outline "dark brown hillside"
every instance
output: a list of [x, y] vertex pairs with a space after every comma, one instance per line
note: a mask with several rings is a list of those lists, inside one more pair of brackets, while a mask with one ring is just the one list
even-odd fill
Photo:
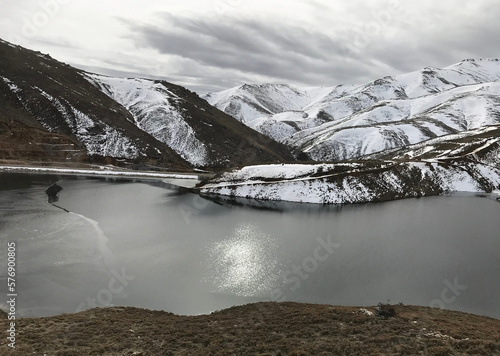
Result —
[[70, 139], [68, 136], [49, 132], [40, 128], [32, 127], [16, 121], [6, 122], [0, 121], [0, 158], [7, 160], [23, 161], [28, 156], [32, 162], [62, 162], [71, 161], [76, 162], [89, 160], [86, 154], [77, 141]]
[[[0, 154], [0, 159], [9, 159], [13, 156], [27, 160], [40, 160], [40, 154], [25, 149], [26, 141], [19, 132], [22, 127], [31, 133], [26, 135], [34, 139], [36, 129], [60, 135], [75, 144], [75, 150], [79, 150], [82, 154], [69, 156], [62, 152], [59, 156], [65, 160], [79, 162], [89, 156], [109, 156], [126, 159], [137, 166], [148, 164], [180, 170], [190, 168], [190, 164], [182, 158], [181, 154], [138, 127], [131, 112], [103, 92], [85, 78], [84, 72], [53, 59], [48, 55], [26, 49], [0, 40], [0, 122], [23, 124], [16, 127], [17, 133]], [[193, 128], [196, 138], [206, 146], [209, 158], [205, 168], [218, 169], [249, 164], [291, 161], [295, 160], [288, 148], [247, 127], [228, 115], [211, 106], [196, 94], [182, 87], [162, 81], [161, 84], [177, 95], [182, 100], [172, 100], [172, 104], [181, 114], [184, 120]], [[97, 157], [90, 157], [91, 161], [104, 159]], [[45, 157], [50, 160], [49, 156], [56, 157], [56, 153]]]
[[[49, 56], [1, 41], [0, 42], [0, 83], [0, 122], [17, 122], [22, 123], [29, 127], [33, 127], [66, 136], [70, 140], [76, 142], [77, 148], [85, 152], [85, 147], [68, 123], [75, 120], [71, 107], [88, 116], [94, 123], [90, 134], [104, 134], [106, 126], [112, 127], [123, 136], [129, 138], [143, 154], [138, 161], [176, 168], [188, 167], [187, 163], [176, 153], [169, 148], [135, 126], [133, 119], [127, 110], [97, 89], [82, 77], [77, 69], [53, 59]], [[61, 108], [56, 107], [44, 93], [51, 97], [56, 98], [68, 115], [61, 114]], [[24, 157], [27, 161], [36, 158], [29, 156]], [[20, 141], [21, 146], [26, 142]]]
[[178, 103], [178, 110], [185, 113], [185, 120], [197, 133], [198, 139], [207, 143], [212, 150], [212, 160], [219, 162], [214, 164], [214, 168], [224, 168], [262, 163], [276, 163], [297, 161], [288, 147], [254, 130], [211, 105], [205, 100], [187, 89], [177, 85], [162, 81], [161, 83], [172, 92], [185, 100]]
[[[268, 355], [417, 355], [434, 356], [457, 355], [500, 355], [500, 320], [452, 311], [423, 307], [395, 305], [391, 307], [395, 314], [385, 315], [373, 307], [366, 308], [294, 303], [275, 303], [267, 302], [234, 307], [207, 315], [181, 316], [165, 312], [133, 308], [119, 307], [94, 309], [75, 314], [68, 314], [50, 317], [20, 319], [16, 321], [17, 338], [15, 352], [6, 346], [6, 337], [0, 345], [0, 354], [5, 355], [45, 355], [49, 356], [106, 355]], [[1, 330], [8, 330], [6, 317], [0, 319]]]

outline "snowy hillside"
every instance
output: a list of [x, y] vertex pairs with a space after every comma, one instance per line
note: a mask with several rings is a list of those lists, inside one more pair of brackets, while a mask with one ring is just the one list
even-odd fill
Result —
[[81, 71], [54, 59], [48, 55], [26, 49], [0, 40], [0, 123], [12, 130], [10, 137], [4, 137], [0, 157], [13, 157], [27, 161], [104, 162], [134, 166], [157, 165], [181, 170], [190, 168], [189, 164], [173, 150], [136, 126], [132, 115], [121, 105], [103, 93], [82, 76]]
[[[129, 138], [123, 135], [115, 129], [101, 122], [102, 131], [97, 133], [91, 129], [96, 126], [96, 122], [87, 115], [77, 109], [64, 99], [58, 99], [53, 97], [40, 88], [35, 86], [30, 89], [34, 90], [49, 102], [61, 115], [65, 120], [67, 125], [74, 133], [77, 138], [84, 144], [88, 154], [94, 154], [115, 157], [117, 156], [132, 159], [137, 158], [141, 153], [137, 147], [133, 145]], [[20, 101], [22, 101], [23, 90], [8, 78], [0, 76], [0, 80], [6, 85], [13, 95]], [[42, 119], [39, 123], [50, 131], [55, 130], [50, 123]]]
[[[114, 78], [81, 71], [54, 59], [48, 55], [26, 49], [0, 40], [0, 135], [3, 141], [0, 150], [0, 158], [53, 161], [86, 162], [108, 162], [140, 168], [151, 168], [158, 167], [181, 170], [197, 167], [216, 169], [268, 162], [296, 161], [294, 157], [286, 146], [264, 136], [210, 105], [196, 94], [183, 87], [163, 81], [129, 78]], [[4, 136], [5, 130], [15, 130], [17, 134]], [[35, 145], [31, 145], [30, 140], [35, 140]]]
[[445, 136], [401, 149], [366, 157], [357, 161], [309, 165], [266, 165], [245, 167], [241, 169], [230, 171], [212, 179], [199, 188], [201, 193], [209, 195], [215, 194], [235, 197], [315, 203], [360, 203], [443, 194], [456, 191], [471, 192], [491, 192], [500, 188], [500, 124]]
[[195, 94], [186, 89], [164, 81], [133, 78], [117, 78], [87, 73], [83, 73], [84, 77], [97, 88], [121, 105], [131, 114], [133, 123], [140, 129], [166, 145], [195, 167], [223, 167], [248, 164], [252, 161], [270, 162], [295, 160], [286, 147], [251, 129], [210, 105]]
[[305, 152], [314, 160], [335, 161], [349, 159], [372, 153], [416, 143], [432, 138], [486, 125], [500, 123], [500, 62], [496, 59], [467, 60], [443, 69], [428, 67], [416, 72], [379, 79], [365, 84], [324, 88], [309, 88], [286, 85], [245, 85], [217, 93], [208, 94], [205, 98], [213, 105], [237, 118], [249, 126], [301, 152]]
[[[44, 97], [57, 109], [66, 122], [69, 128], [74, 134], [85, 146], [86, 150], [89, 155], [97, 155], [115, 157], [121, 157], [131, 159], [136, 159], [141, 155], [146, 156], [146, 152], [141, 152], [126, 135], [122, 134], [112, 127], [104, 123], [100, 123], [102, 131], [97, 132], [94, 129], [98, 123], [87, 115], [72, 106], [69, 102], [60, 100], [51, 96], [40, 88], [36, 88], [40, 93]], [[51, 130], [51, 125], [45, 121], [40, 122], [48, 129]], [[8, 79], [3, 78], [5, 82]]]
[[[272, 84], [252, 85], [244, 84], [242, 86], [220, 92], [206, 94], [205, 99], [211, 104], [216, 106], [220, 109], [244, 122], [249, 122], [256, 118], [267, 116], [288, 111], [299, 111], [310, 103], [312, 99], [320, 94], [323, 90], [320, 88], [312, 88], [308, 89], [290, 85], [280, 84]], [[327, 92], [322, 93], [327, 95]]]
[[151, 80], [131, 78], [116, 78], [87, 73], [84, 75], [105, 93], [122, 105], [133, 115], [136, 126], [151, 135], [171, 148], [190, 163], [196, 166], [203, 166], [208, 165], [207, 149], [203, 143], [196, 138], [195, 131], [187, 123], [182, 114], [173, 104], [182, 100], [162, 84]]

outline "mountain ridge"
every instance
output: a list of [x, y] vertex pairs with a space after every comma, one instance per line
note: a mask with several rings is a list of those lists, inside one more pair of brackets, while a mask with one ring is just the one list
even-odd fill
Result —
[[[229, 113], [249, 126], [287, 145], [296, 151], [307, 154], [311, 159], [321, 161], [333, 161], [350, 159], [377, 152], [423, 141], [427, 139], [461, 131], [474, 126], [499, 123], [498, 99], [500, 72], [500, 62], [496, 59], [466, 60], [442, 69], [427, 67], [419, 71], [376, 79], [364, 84], [317, 88], [279, 84], [245, 85], [204, 96], [211, 104]], [[491, 111], [476, 120], [474, 109], [468, 108], [470, 102], [479, 101], [474, 96], [484, 101], [483, 107]], [[281, 104], [291, 100], [291, 94], [303, 101], [303, 105], [284, 108]], [[260, 111], [246, 109], [260, 107], [267, 107]], [[275, 97], [278, 105], [271, 105]], [[486, 122], [476, 122], [482, 119]]]
[[[208, 104], [196, 94], [182, 87], [164, 81], [133, 78], [115, 78], [86, 72], [57, 61], [48, 55], [26, 49], [0, 40], [0, 121], [6, 123], [17, 123], [26, 132], [36, 129], [63, 136], [74, 145], [74, 154], [59, 152], [56, 145], [52, 146], [50, 155], [40, 156], [25, 151], [27, 160], [91, 161], [107, 159], [113, 163], [124, 162], [140, 167], [159, 167], [182, 170], [195, 168], [222, 169], [232, 166], [269, 162], [294, 161], [294, 157], [286, 147], [251, 129]], [[14, 157], [5, 153], [20, 150], [25, 146], [25, 141], [9, 139], [9, 146], [3, 151], [4, 159]], [[142, 96], [142, 104], [127, 96], [127, 94]], [[12, 136], [7, 128], [4, 137]]]
[[[500, 189], [500, 61], [496, 59], [466, 60], [443, 69], [427, 67], [421, 70], [396, 76], [389, 76], [359, 85], [301, 89], [296, 86], [266, 85], [243, 86], [205, 96], [211, 103], [226, 111], [238, 109], [237, 118], [248, 115], [242, 122], [286, 144], [298, 154], [306, 155], [313, 161], [309, 164], [252, 166], [232, 170], [212, 178], [199, 187], [200, 192], [208, 196], [228, 196], [232, 198], [251, 198], [327, 204], [361, 203], [444, 194], [460, 191], [479, 193], [489, 193]], [[285, 108], [284, 103], [291, 101], [291, 96], [300, 96], [305, 105]], [[253, 102], [266, 107], [267, 113], [247, 110]], [[273, 98], [279, 103], [273, 106]], [[318, 95], [311, 98], [307, 93]]]
[[[491, 192], [500, 188], [500, 63], [497, 59], [464, 61], [442, 69], [427, 67], [421, 70], [396, 76], [389, 76], [359, 85], [341, 85], [327, 88], [303, 87], [281, 84], [246, 85], [206, 96], [215, 106], [183, 87], [163, 81], [138, 78], [118, 78], [81, 71], [45, 55], [0, 40], [0, 159], [58, 162], [102, 162], [142, 169], [149, 168], [185, 171], [201, 168], [223, 172], [200, 185], [196, 190], [202, 194], [317, 203], [358, 203], [442, 194], [454, 191]], [[224, 110], [237, 114], [237, 119], [217, 109], [213, 99], [223, 99]], [[297, 161], [313, 160], [306, 164]]]
[[457, 192], [492, 193], [500, 188], [500, 125], [492, 125], [442, 137], [394, 150], [366, 156], [358, 160], [304, 164], [250, 166], [231, 170], [210, 179], [198, 187], [200, 193], [209, 197], [222, 195], [232, 197], [325, 204], [345, 204], [375, 202], [446, 194]]

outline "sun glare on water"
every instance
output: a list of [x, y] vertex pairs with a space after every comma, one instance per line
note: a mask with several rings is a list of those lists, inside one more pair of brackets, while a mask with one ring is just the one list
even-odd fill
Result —
[[262, 231], [257, 225], [250, 223], [242, 223], [233, 230], [232, 234], [222, 241], [214, 244], [211, 249], [209, 255], [211, 259], [208, 278], [217, 292], [236, 294], [242, 296], [254, 296], [261, 295], [271, 290], [279, 278], [279, 264], [276, 257], [278, 246], [271, 236]]

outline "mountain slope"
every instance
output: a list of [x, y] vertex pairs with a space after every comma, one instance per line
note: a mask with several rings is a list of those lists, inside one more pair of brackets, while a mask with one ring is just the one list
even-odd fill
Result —
[[1, 41], [0, 48], [0, 122], [13, 122], [23, 126], [25, 133], [35, 129], [62, 135], [73, 142], [82, 156], [107, 156], [126, 159], [133, 161], [143, 161], [180, 168], [189, 166], [187, 162], [168, 147], [136, 127], [131, 114], [120, 105], [98, 90], [81, 76], [79, 71], [48, 56]]
[[[7, 136], [12, 136], [10, 127], [4, 126], [15, 124], [18, 130], [35, 139], [40, 131], [63, 136], [67, 145], [59, 151], [54, 143], [52, 147], [53, 154], [44, 156], [44, 160], [80, 161], [111, 157], [142, 165], [154, 165], [176, 169], [186, 169], [192, 167], [220, 168], [254, 163], [295, 161], [288, 148], [251, 129], [210, 105], [189, 90], [163, 81], [127, 78], [113, 78], [85, 72], [57, 61], [48, 56], [0, 40], [0, 118]], [[25, 150], [26, 141], [20, 139], [10, 140], [1, 158], [12, 158], [12, 152], [17, 150], [25, 152], [24, 159], [37, 159], [31, 150]]]
[[[392, 77], [386, 77], [361, 85], [339, 86], [327, 88], [303, 88], [286, 85], [247, 85], [221, 92], [209, 94], [205, 97], [210, 103], [234, 116], [253, 128], [301, 152], [307, 153], [314, 160], [333, 161], [349, 159], [372, 153], [416, 143], [432, 138], [486, 125], [500, 123], [500, 82], [500, 62], [496, 59], [486, 60], [467, 60], [443, 69], [429, 67], [419, 71]], [[250, 113], [246, 107], [260, 108]]]
[[213, 107], [193, 93], [186, 89], [164, 81], [155, 81], [144, 79], [122, 78], [113, 78], [95, 74], [85, 73], [85, 77], [97, 87], [114, 100], [124, 106], [131, 114], [137, 127], [169, 146], [194, 166], [225, 167], [242, 165], [254, 162], [271, 162], [292, 161], [296, 160], [286, 147], [253, 130]]
[[215, 177], [199, 187], [200, 192], [208, 195], [217, 194], [236, 197], [316, 203], [360, 203], [435, 195], [457, 191], [476, 192], [491, 192], [500, 188], [500, 125], [493, 125], [436, 138], [400, 149], [364, 157], [360, 160], [306, 165], [295, 164], [285, 165], [251, 166], [231, 171]]

